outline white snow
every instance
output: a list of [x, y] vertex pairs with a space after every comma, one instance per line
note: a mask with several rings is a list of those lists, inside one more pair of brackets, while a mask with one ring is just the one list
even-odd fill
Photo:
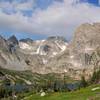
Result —
[[47, 60], [43, 58], [43, 64], [47, 64], [48, 61]]
[[62, 47], [62, 51], [65, 51], [66, 47], [64, 44]]
[[57, 55], [58, 53], [57, 52], [53, 52], [50, 56], [51, 57], [53, 57]]
[[72, 55], [69, 57], [72, 59], [75, 57]]
[[36, 44], [37, 43], [45, 42], [47, 40], [36, 40]]
[[56, 44], [61, 50], [62, 48], [57, 41], [55, 41]]
[[38, 46], [36, 54], [39, 54], [40, 52], [41, 45], [39, 45], [39, 48]]
[[61, 46], [57, 41], [55, 41], [56, 45], [61, 49], [61, 52], [65, 51], [66, 47], [65, 45]]
[[[42, 52], [41, 53], [41, 48], [42, 44], [46, 41], [44, 40], [38, 40], [36, 41], [37, 45], [39, 45], [36, 51], [37, 52], [30, 52], [31, 55], [34, 54], [47, 55]], [[25, 49], [32, 50], [33, 48], [33, 47], [26, 43], [22, 42], [20, 42], [19, 45], [21, 49]]]
[[37, 43], [38, 43], [42, 42], [39, 40], [34, 41]]
[[56, 54], [57, 56], [57, 52], [53, 52], [54, 57]]
[[44, 53], [40, 51], [41, 49], [42, 44], [46, 41], [44, 40], [40, 40], [42, 41], [37, 40], [37, 42], [40, 42], [40, 44], [38, 48], [37, 47], [37, 52], [35, 53], [42, 55], [46, 55]]
[[47, 40], [42, 40], [40, 41], [45, 42]]
[[[43, 43], [47, 40], [36, 40], [36, 46], [38, 46], [36, 50], [36, 52], [34, 52], [34, 47], [28, 44], [29, 43], [21, 42], [19, 43], [19, 47], [24, 50], [24, 49], [31, 50], [30, 54], [33, 55], [34, 54], [47, 55], [47, 53], [43, 51], [41, 47], [45, 44]], [[62, 43], [58, 43], [60, 42], [56, 40], [55, 43], [57, 46], [58, 47], [62, 50], [59, 52], [61, 52], [65, 51], [67, 44], [66, 43], [62, 45], [60, 44]], [[58, 53], [54, 51], [54, 53], [53, 51], [51, 56], [53, 57], [58, 54]], [[33, 49], [33, 53], [32, 51]]]
[[66, 74], [68, 72], [65, 68], [64, 71]]
[[19, 45], [21, 49], [27, 49], [31, 50], [32, 48], [33, 47], [27, 44], [28, 43], [20, 42]]

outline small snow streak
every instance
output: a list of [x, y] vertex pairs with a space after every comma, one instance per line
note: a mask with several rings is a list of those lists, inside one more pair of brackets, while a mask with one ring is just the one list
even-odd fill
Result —
[[21, 49], [27, 49], [31, 50], [33, 48], [30, 46], [26, 43], [24, 43], [20, 42], [19, 45]]

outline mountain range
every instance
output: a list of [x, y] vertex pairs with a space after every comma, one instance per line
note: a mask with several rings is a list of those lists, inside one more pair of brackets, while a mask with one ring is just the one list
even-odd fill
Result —
[[96, 69], [97, 71], [100, 67], [100, 23], [94, 23], [92, 24], [86, 23], [81, 25], [76, 29], [76, 30], [72, 40], [69, 43], [64, 37], [56, 36], [51, 36], [44, 40], [35, 40], [35, 41], [29, 38], [25, 39], [18, 40], [14, 35], [12, 36], [8, 39], [6, 39], [1, 36], [0, 37], [0, 67], [6, 69], [17, 71], [30, 71], [33, 73], [44, 74], [53, 73], [57, 73], [62, 74], [64, 73], [69, 76], [75, 79], [80, 79], [83, 74], [86, 78], [89, 78]]

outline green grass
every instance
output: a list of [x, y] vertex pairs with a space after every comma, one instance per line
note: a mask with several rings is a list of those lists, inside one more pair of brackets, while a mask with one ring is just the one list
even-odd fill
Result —
[[47, 94], [46, 96], [42, 97], [41, 98], [40, 94], [30, 94], [30, 95], [25, 97], [23, 100], [100, 100], [100, 89], [95, 91], [92, 91], [91, 89], [96, 87], [100, 87], [100, 83], [99, 85], [95, 85], [87, 87], [88, 88], [83, 88], [79, 90], [71, 92], [61, 93], [57, 93]]
[[[95, 91], [91, 91], [92, 88], [96, 87], [100, 87], [100, 85], [95, 85], [85, 88], [81, 89], [77, 91], [61, 93], [50, 93], [43, 97], [40, 96], [40, 94], [36, 94], [32, 93], [25, 94], [25, 96], [24, 100], [88, 100], [88, 98], [90, 98], [89, 100], [100, 100], [100, 90]], [[21, 76], [19, 77], [24, 78], [31, 81], [32, 83], [37, 82], [40, 87], [43, 83], [45, 86], [45, 83], [51, 80], [52, 82], [59, 78], [61, 76], [58, 74], [56, 75], [52, 73], [53, 74], [40, 75], [36, 73], [33, 74], [32, 72], [28, 71], [19, 72], [17, 71], [13, 71], [5, 69], [0, 68], [0, 72], [4, 74], [4, 75], [8, 74], [6, 75], [12, 75], [10, 76], [16, 77], [16, 75]], [[67, 82], [72, 82], [73, 80], [68, 77], [66, 77]], [[19, 82], [20, 80], [16, 78], [16, 81]], [[1, 84], [1, 80], [0, 82]], [[94, 99], [91, 99], [92, 98]]]

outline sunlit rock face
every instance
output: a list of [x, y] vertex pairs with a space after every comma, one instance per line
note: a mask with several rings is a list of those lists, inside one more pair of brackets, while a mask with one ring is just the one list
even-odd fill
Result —
[[44, 40], [40, 40], [32, 41], [31, 42], [27, 40], [24, 39], [24, 40], [25, 41], [21, 40], [20, 39], [19, 46], [23, 53], [24, 52], [25, 54], [29, 54], [34, 55], [34, 54], [42, 56], [46, 56], [50, 58], [51, 57], [53, 57], [59, 54], [60, 53], [65, 51], [67, 47], [68, 43], [67, 42], [63, 37], [57, 37], [59, 36], [55, 37], [50, 37]]
[[58, 55], [62, 53], [66, 50], [68, 44], [66, 40], [62, 37], [56, 36], [58, 37], [50, 37], [44, 40], [38, 40], [34, 41], [30, 39], [23, 39], [19, 41], [17, 40], [15, 36], [11, 36], [8, 40], [6, 40], [2, 37], [0, 37], [0, 66], [4, 68], [16, 70], [21, 71], [26, 70], [30, 70], [35, 73], [35, 72], [45, 74], [43, 73], [48, 73], [48, 70], [45, 71], [46, 67], [46, 64], [49, 63], [49, 60]]
[[0, 51], [3, 50], [8, 50], [8, 45], [6, 40], [1, 36], [0, 37]]
[[64, 73], [71, 77], [75, 78], [76, 79], [80, 79], [82, 75], [86, 76], [86, 78], [88, 78], [92, 75], [93, 71], [99, 69], [100, 63], [100, 23], [89, 24], [87, 23], [79, 26], [76, 30], [73, 38], [69, 44], [63, 37], [55, 36], [50, 37], [44, 40], [38, 40], [34, 41], [30, 39], [23, 39], [19, 41], [17, 40], [15, 36], [13, 36], [7, 40], [0, 36], [0, 66], [4, 68], [16, 70], [21, 71], [27, 70], [31, 70], [34, 73], [44, 74], [51, 73], [58, 73], [62, 74]]
[[55, 66], [51, 68], [54, 72], [55, 69], [55, 71], [59, 70], [59, 72], [63, 73], [65, 69], [66, 70], [68, 71], [65, 73], [74, 77], [79, 78], [82, 74], [86, 76], [87, 78], [91, 76], [91, 75], [94, 70], [94, 69], [98, 69], [100, 65], [100, 24], [98, 23], [91, 24], [85, 23], [87, 24], [83, 24], [76, 29], [75, 33], [73, 38], [69, 44], [67, 49], [61, 54], [57, 56], [53, 59], [51, 61], [48, 65], [49, 67], [51, 66]]
[[73, 49], [81, 50], [80, 49], [82, 50], [83, 48], [83, 51], [89, 48], [91, 49], [89, 50], [97, 48], [99, 45], [100, 47], [100, 24], [98, 23], [90, 24], [86, 23], [88, 24], [83, 24], [79, 27], [78, 27], [76, 31], [73, 39], [71, 45]]
[[76, 31], [73, 39], [70, 45], [70, 50], [71, 52], [69, 53], [73, 53], [77, 60], [78, 59], [82, 64], [82, 65], [87, 66], [85, 65], [89, 64], [91, 63], [86, 60], [89, 60], [91, 56], [93, 53], [94, 51], [95, 53], [96, 49], [100, 47], [100, 24], [98, 23], [90, 24], [86, 23], [88, 24], [83, 24], [79, 27], [78, 27]]

